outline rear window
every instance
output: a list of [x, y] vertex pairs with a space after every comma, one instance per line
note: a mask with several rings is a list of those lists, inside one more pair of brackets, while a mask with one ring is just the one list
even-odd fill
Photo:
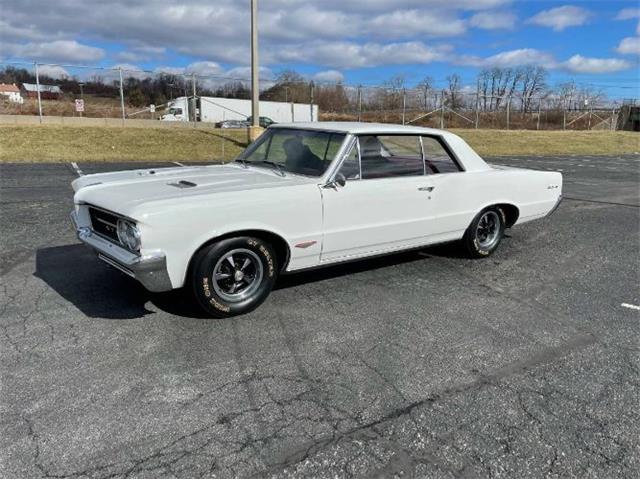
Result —
[[426, 165], [428, 174], [439, 173], [446, 173], [459, 172], [461, 170], [456, 162], [451, 156], [440, 140], [434, 137], [422, 137], [422, 141]]

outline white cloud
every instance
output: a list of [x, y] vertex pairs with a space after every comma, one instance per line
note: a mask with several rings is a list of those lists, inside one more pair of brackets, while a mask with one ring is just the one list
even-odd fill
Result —
[[627, 60], [608, 58], [590, 58], [579, 55], [575, 55], [562, 64], [562, 67], [574, 73], [581, 73], [596, 74], [617, 72], [631, 68], [631, 64]]
[[67, 70], [62, 67], [58, 66], [48, 65], [38, 65], [38, 72], [40, 76], [47, 76], [56, 79], [69, 78], [71, 76]]
[[455, 59], [455, 63], [462, 65], [466, 65], [478, 67], [514, 67], [526, 65], [540, 65], [550, 69], [556, 67], [556, 62], [552, 55], [536, 49], [517, 49], [498, 53], [489, 57], [483, 58], [475, 56], [461, 56]]
[[516, 49], [518, 50], [505, 51], [489, 57], [483, 58], [475, 56], [460, 56], [453, 60], [455, 64], [484, 68], [499, 67], [505, 68], [532, 65], [539, 65], [551, 70], [565, 70], [573, 73], [588, 74], [610, 73], [625, 70], [631, 68], [632, 64], [626, 60], [613, 58], [590, 58], [577, 54], [563, 62], [557, 61], [551, 54], [535, 49]]
[[470, 25], [479, 28], [490, 30], [503, 29], [510, 30], [514, 29], [517, 18], [514, 14], [507, 12], [480, 12], [472, 16], [470, 20]]
[[616, 47], [616, 51], [621, 54], [631, 54], [640, 55], [640, 37], [627, 37], [622, 39], [617, 48]]
[[164, 56], [167, 48], [146, 46], [139, 46], [137, 47], [133, 47], [129, 50], [119, 52], [114, 55], [114, 59], [122, 62], [133, 63], [146, 61]]
[[[233, 0], [190, 0], [177, 3], [173, 0], [137, 0], [133, 2], [99, 2], [95, 0], [66, 0], [56, 3], [55, 12], [35, 16], [33, 12], [50, 12], [50, 0], [4, 0], [2, 9], [2, 33], [9, 32], [14, 43], [70, 39], [89, 34], [93, 40], [122, 44], [124, 51], [109, 58], [114, 62], [137, 63], [163, 57], [165, 48], [176, 53], [205, 60], [236, 65], [248, 64], [249, 59], [249, 2]], [[365, 3], [340, 0], [271, 0], [260, 3], [259, 25], [261, 40], [261, 64], [277, 63], [282, 56], [279, 52], [286, 48], [316, 49], [320, 42], [330, 46], [341, 42], [384, 45], [425, 37], [449, 37], [463, 34], [467, 28], [467, 21], [463, 19], [464, 13], [495, 9], [507, 4], [511, 0], [369, 0]], [[93, 63], [100, 52], [94, 51], [88, 55], [65, 56], [64, 61]], [[41, 61], [63, 60], [60, 55], [45, 55]], [[333, 61], [323, 66], [331, 67], [336, 63], [351, 63]]]
[[313, 80], [320, 83], [338, 83], [344, 81], [344, 75], [340, 71], [334, 70], [325, 70], [327, 71], [316, 72], [312, 77]]
[[588, 10], [576, 6], [567, 5], [542, 11], [527, 20], [528, 23], [551, 28], [555, 31], [561, 31], [568, 27], [584, 25], [592, 15]]
[[350, 42], [322, 42], [307, 46], [303, 49], [298, 46], [283, 49], [278, 53], [276, 58], [282, 62], [290, 62], [313, 63], [338, 68], [348, 68], [371, 67], [383, 65], [416, 64], [426, 64], [434, 61], [443, 60], [445, 53], [451, 49], [447, 46], [429, 47], [421, 42], [405, 42], [384, 44], [374, 43], [361, 44]]
[[112, 70], [105, 76], [108, 78], [115, 79], [119, 78], [119, 73], [114, 70], [121, 69], [123, 78], [133, 78], [142, 79], [147, 78], [151, 76], [151, 72], [144, 71], [138, 66], [134, 64], [124, 63], [119, 63], [110, 67]]
[[185, 68], [185, 72], [188, 74], [194, 74], [200, 76], [211, 76], [220, 75], [225, 71], [218, 63], [209, 61], [200, 61], [192, 63]]
[[619, 11], [616, 17], [614, 18], [617, 20], [625, 20], [637, 18], [640, 18], [640, 8], [630, 7], [632, 8], [625, 8]]
[[17, 58], [47, 62], [95, 62], [104, 57], [105, 53], [103, 49], [81, 44], [74, 40], [54, 40], [56, 41], [47, 42], [19, 44], [11, 44], [3, 43], [3, 49], [11, 56]]
[[408, 37], [418, 35], [436, 36], [440, 37], [455, 36], [465, 33], [466, 29], [464, 21], [455, 17], [454, 15], [437, 11], [401, 10], [397, 10], [390, 13], [386, 13], [376, 16], [367, 23], [366, 28], [370, 33], [383, 37], [392, 38]]

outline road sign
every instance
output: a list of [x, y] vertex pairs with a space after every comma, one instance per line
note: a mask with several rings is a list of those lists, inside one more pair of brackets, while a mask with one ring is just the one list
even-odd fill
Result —
[[84, 112], [84, 100], [82, 99], [75, 99], [75, 110], [78, 112]]
[[150, 113], [155, 113], [155, 108], [157, 107], [153, 104], [150, 104], [149, 109]]

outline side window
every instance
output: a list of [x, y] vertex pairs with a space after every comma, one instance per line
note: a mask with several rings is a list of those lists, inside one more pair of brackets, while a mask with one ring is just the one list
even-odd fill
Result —
[[344, 160], [340, 168], [339, 173], [343, 174], [347, 180], [355, 180], [360, 179], [360, 167], [359, 163], [358, 150], [356, 145], [354, 144], [350, 152]]
[[420, 140], [418, 136], [397, 135], [381, 136], [359, 136], [360, 147], [362, 178], [367, 179], [395, 177], [400, 176], [415, 176], [424, 174], [424, 166], [421, 153]]
[[422, 137], [423, 147], [425, 157], [425, 161], [427, 169], [427, 173], [446, 173], [459, 172], [460, 169], [456, 163], [439, 140], [433, 137]]

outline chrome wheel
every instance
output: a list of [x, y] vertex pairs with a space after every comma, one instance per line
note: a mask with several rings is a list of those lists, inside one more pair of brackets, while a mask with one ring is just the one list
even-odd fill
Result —
[[476, 237], [478, 245], [481, 249], [488, 250], [492, 248], [499, 240], [501, 227], [500, 218], [497, 212], [490, 210], [483, 214], [478, 223], [476, 230]]
[[257, 254], [250, 250], [246, 249], [234, 249], [224, 254], [217, 262], [213, 271], [212, 284], [215, 291], [222, 299], [231, 302], [239, 302], [251, 296], [259, 287], [263, 277], [263, 265]]

